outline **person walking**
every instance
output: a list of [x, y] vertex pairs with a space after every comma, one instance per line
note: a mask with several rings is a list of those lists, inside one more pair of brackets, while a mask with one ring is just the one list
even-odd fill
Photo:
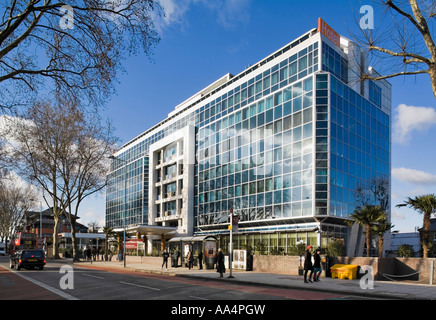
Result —
[[164, 265], [166, 266], [166, 270], [168, 271], [168, 260], [169, 254], [167, 250], [168, 249], [165, 249], [162, 255], [163, 259], [163, 261], [161, 269], [163, 269]]
[[180, 254], [178, 250], [179, 249], [177, 249], [173, 251], [172, 260], [172, 265], [173, 263], [172, 267], [177, 268], [178, 266], [178, 262]]
[[187, 257], [188, 266], [189, 270], [192, 268], [193, 264], [193, 255], [191, 250], [189, 250]]
[[199, 269], [202, 270], [202, 266], [203, 254], [201, 250], [200, 250], [198, 254], [198, 257]]
[[224, 255], [221, 248], [218, 249], [217, 260], [217, 272], [220, 273], [220, 278], [224, 277], [223, 276], [223, 273], [225, 273], [224, 256]]
[[320, 254], [321, 250], [320, 248], [317, 248], [315, 253], [314, 255], [314, 259], [313, 270], [314, 274], [313, 276], [314, 282], [316, 282], [320, 281], [319, 278], [320, 275], [322, 271], [321, 262], [321, 258]]
[[[313, 272], [312, 258], [311, 249], [312, 251], [312, 247], [310, 244], [306, 249], [304, 265], [304, 283], [312, 283], [312, 280], [311, 280]], [[309, 279], [307, 279], [307, 275], [310, 270]]]

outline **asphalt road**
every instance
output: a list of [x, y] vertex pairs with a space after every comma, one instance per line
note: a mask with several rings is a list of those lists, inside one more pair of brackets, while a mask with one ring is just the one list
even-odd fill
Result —
[[292, 300], [323, 300], [354, 299], [356, 298], [337, 294], [298, 290], [293, 290], [262, 286], [234, 284], [219, 279], [215, 281], [190, 279], [170, 276], [145, 274], [132, 271], [113, 271], [89, 269], [73, 265], [63, 265], [57, 262], [48, 262], [44, 270], [23, 270], [18, 271], [9, 269], [8, 257], [0, 257], [0, 300], [136, 300], [169, 301], [217, 301], [221, 300], [232, 301]]

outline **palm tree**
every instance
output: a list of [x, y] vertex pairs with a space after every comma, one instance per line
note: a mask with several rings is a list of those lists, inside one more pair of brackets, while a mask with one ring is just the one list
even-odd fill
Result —
[[386, 214], [381, 208], [380, 206], [368, 205], [364, 205], [366, 206], [356, 208], [350, 216], [353, 220], [364, 228], [365, 228], [366, 236], [367, 257], [371, 257], [371, 248], [372, 230], [374, 225], [379, 222], [386, 218]]
[[114, 232], [113, 228], [109, 227], [103, 227], [103, 231], [105, 235], [105, 247], [104, 251], [105, 261], [109, 260], [108, 259], [108, 240], [112, 235], [113, 237]]
[[436, 195], [432, 194], [417, 196], [413, 199], [409, 197], [404, 203], [396, 205], [398, 207], [402, 207], [407, 206], [415, 210], [424, 215], [423, 222], [423, 227], [421, 243], [423, 248], [423, 257], [428, 259], [428, 254], [430, 247], [430, 219], [432, 214], [436, 213]]
[[384, 241], [383, 237], [385, 236], [383, 235], [395, 226], [388, 222], [386, 218], [385, 218], [373, 226], [372, 230], [378, 237], [378, 256], [379, 258], [383, 257], [383, 253]]

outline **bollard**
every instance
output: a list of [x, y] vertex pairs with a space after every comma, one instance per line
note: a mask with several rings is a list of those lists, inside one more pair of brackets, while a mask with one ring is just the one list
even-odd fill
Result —
[[430, 285], [433, 285], [434, 271], [434, 260], [433, 258], [430, 262]]

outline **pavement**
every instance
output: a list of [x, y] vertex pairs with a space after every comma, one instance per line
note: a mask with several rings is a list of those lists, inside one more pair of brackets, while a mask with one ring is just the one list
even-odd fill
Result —
[[206, 269], [200, 270], [196, 267], [190, 270], [184, 267], [163, 269], [159, 266], [143, 264], [126, 263], [126, 268], [121, 261], [112, 261], [108, 262], [102, 261], [85, 262], [74, 262], [75, 266], [109, 269], [127, 269], [132, 271], [170, 276], [219, 281], [225, 281], [230, 283], [260, 285], [280, 288], [284, 288], [300, 290], [312, 290], [320, 292], [338, 293], [358, 296], [370, 299], [388, 299], [395, 300], [399, 299], [412, 300], [436, 300], [436, 284], [429, 285], [408, 282], [386, 281], [374, 281], [373, 288], [361, 288], [360, 279], [354, 280], [321, 277], [319, 282], [309, 283], [304, 283], [302, 276], [267, 273], [252, 272], [232, 269], [232, 278], [229, 277], [230, 273], [227, 268], [223, 278], [219, 278], [218, 274], [215, 269]]

